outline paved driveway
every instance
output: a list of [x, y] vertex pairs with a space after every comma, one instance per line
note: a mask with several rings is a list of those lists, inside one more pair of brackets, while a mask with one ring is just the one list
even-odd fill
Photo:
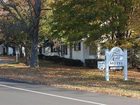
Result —
[[32, 84], [24, 82], [14, 81], [12, 80], [0, 79], [0, 105], [140, 105], [140, 100], [132, 98], [121, 97], [113, 96], [102, 94], [93, 93], [81, 91], [75, 91], [50, 87], [43, 85]]

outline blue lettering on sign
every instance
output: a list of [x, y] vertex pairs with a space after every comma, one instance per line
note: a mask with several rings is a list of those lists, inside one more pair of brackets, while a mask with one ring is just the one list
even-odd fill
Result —
[[109, 62], [109, 66], [123, 66], [124, 64], [124, 59], [123, 61], [124, 57], [123, 59], [123, 53], [122, 49], [121, 49], [117, 47], [115, 48], [114, 48], [110, 51], [109, 58], [110, 58]]

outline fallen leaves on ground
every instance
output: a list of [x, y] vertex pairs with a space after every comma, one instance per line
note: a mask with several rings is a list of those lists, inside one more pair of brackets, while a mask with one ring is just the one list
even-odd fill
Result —
[[104, 93], [121, 96], [133, 97], [140, 98], [140, 72], [139, 72], [135, 70], [129, 70], [128, 75], [129, 80], [128, 81], [124, 81], [123, 78], [123, 72], [121, 71], [111, 71], [110, 74], [110, 80], [109, 82], [105, 81], [104, 72], [105, 71], [100, 71], [96, 69], [81, 68], [75, 67], [58, 66], [59, 65], [55, 66], [40, 67], [39, 69], [35, 70], [36, 69], [31, 69], [24, 64], [22, 63], [18, 64], [13, 64], [9, 66], [9, 64], [1, 65], [0, 68], [0, 77], [5, 78], [10, 78], [10, 79], [26, 81], [31, 82], [42, 84], [45, 84], [51, 86], [55, 86], [59, 87], [64, 88], [79, 90], [95, 92]]

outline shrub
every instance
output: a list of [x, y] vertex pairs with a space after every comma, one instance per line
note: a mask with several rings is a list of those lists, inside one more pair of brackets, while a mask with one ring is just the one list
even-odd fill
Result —
[[97, 62], [100, 61], [105, 61], [102, 59], [85, 59], [85, 63], [86, 67], [95, 68], [97, 68]]
[[38, 57], [40, 59], [44, 59], [45, 56], [43, 54], [39, 54]]
[[39, 55], [39, 59], [42, 59], [54, 62], [54, 63], [61, 64], [68, 66], [74, 66], [78, 67], [83, 66], [83, 62], [79, 60], [77, 60], [69, 59], [57, 56], [49, 56]]
[[83, 66], [83, 62], [80, 60], [67, 59], [64, 59], [63, 61], [64, 65], [70, 66], [74, 66], [78, 67]]

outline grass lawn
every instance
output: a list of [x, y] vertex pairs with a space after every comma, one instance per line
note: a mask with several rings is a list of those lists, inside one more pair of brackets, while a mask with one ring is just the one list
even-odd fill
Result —
[[51, 86], [56, 86], [56, 87], [72, 89], [78, 90], [95, 92], [109, 94], [120, 96], [134, 97], [140, 99], [140, 72], [139, 72], [136, 70], [129, 70], [128, 75], [129, 80], [127, 81], [123, 81], [123, 72], [121, 71], [111, 71], [110, 74], [110, 80], [109, 82], [105, 81], [104, 72], [105, 71], [100, 71], [96, 69], [81, 68], [75, 67], [68, 67], [56, 64], [51, 63], [47, 61], [41, 61], [41, 67], [37, 70], [31, 69], [23, 64], [22, 63], [18, 64], [1, 64], [0, 67], [0, 77], [8, 78], [13, 79], [23, 80], [25, 81], [37, 83], [44, 84]]

